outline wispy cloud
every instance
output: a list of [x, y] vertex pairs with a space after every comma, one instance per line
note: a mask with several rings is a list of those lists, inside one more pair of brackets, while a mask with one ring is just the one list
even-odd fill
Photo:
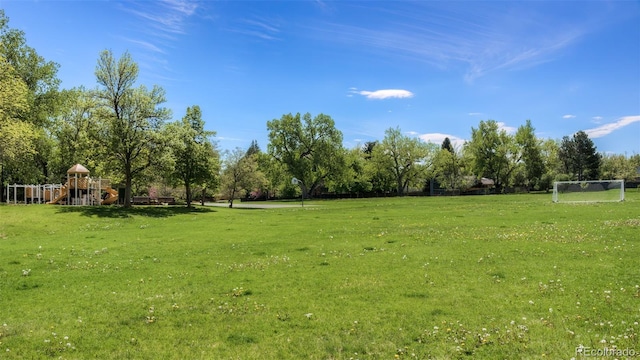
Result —
[[483, 114], [484, 113], [476, 112], [471, 112], [467, 114], [470, 116], [482, 116]]
[[125, 30], [126, 35], [121, 38], [143, 50], [135, 55], [141, 67], [152, 69], [148, 73], [155, 78], [167, 79], [167, 73], [172, 73], [165, 56], [169, 50], [179, 38], [187, 33], [188, 19], [196, 14], [199, 5], [195, 1], [185, 0], [161, 0], [153, 2], [143, 1], [117, 2], [122, 11], [132, 14], [137, 20], [135, 21], [136, 27]]
[[279, 40], [280, 26], [279, 21], [274, 19], [269, 19], [261, 17], [253, 17], [251, 18], [245, 18], [226, 30], [228, 31], [264, 40]]
[[603, 117], [599, 116], [595, 116], [593, 117], [592, 118], [592, 122], [598, 124], [602, 123]]
[[564, 119], [571, 119], [576, 118], [576, 116], [571, 114], [567, 114], [561, 117]]
[[452, 6], [444, 2], [395, 3], [395, 7], [379, 6], [374, 2], [355, 5], [357, 11], [369, 13], [368, 23], [341, 22], [337, 21], [319, 24], [315, 30], [330, 41], [341, 42], [389, 56], [400, 56], [424, 62], [443, 69], [463, 67], [465, 80], [470, 81], [498, 70], [511, 70], [531, 67], [553, 60], [561, 50], [572, 45], [589, 30], [589, 22], [577, 15], [569, 21], [560, 22], [548, 17], [544, 4], [532, 7], [530, 2], [523, 6], [517, 2], [476, 3], [471, 7]]
[[145, 21], [148, 26], [153, 29], [155, 36], [167, 37], [171, 37], [176, 34], [185, 34], [185, 20], [196, 13], [198, 6], [197, 2], [184, 0], [160, 0], [162, 1], [151, 2], [129, 3], [133, 6], [127, 6], [122, 9], [133, 14]]
[[612, 123], [604, 124], [595, 128], [589, 129], [584, 131], [591, 138], [598, 138], [603, 137], [619, 129], [640, 121], [640, 115], [636, 115], [634, 116], [627, 116], [619, 118], [618, 120]]
[[442, 133], [425, 133], [427, 134], [422, 134], [418, 136], [421, 139], [426, 142], [430, 142], [439, 145], [443, 143], [444, 139], [448, 137], [455, 149], [458, 149], [462, 147], [466, 141], [466, 140], [453, 135], [446, 134]]
[[152, 51], [153, 52], [162, 53], [162, 54], [166, 53], [164, 50], [157, 46], [149, 42], [135, 39], [127, 38], [123, 38], [126, 42], [132, 43], [146, 50]]
[[356, 94], [364, 96], [369, 99], [380, 100], [392, 98], [410, 98], [414, 96], [414, 94], [408, 90], [398, 89], [386, 89], [371, 91], [364, 90], [360, 91], [355, 88], [351, 88], [350, 91], [351, 94]]

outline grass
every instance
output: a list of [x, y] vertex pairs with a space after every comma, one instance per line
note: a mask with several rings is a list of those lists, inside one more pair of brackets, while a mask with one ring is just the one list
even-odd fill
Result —
[[130, 210], [114, 207], [0, 206], [0, 357], [9, 359], [88, 358], [113, 359], [236, 359], [297, 358], [320, 359], [423, 359], [576, 358], [575, 347], [633, 349], [639, 354], [640, 284], [637, 268], [640, 255], [640, 194], [628, 192], [625, 203], [552, 204], [550, 194], [440, 198], [393, 198], [307, 202], [314, 207], [259, 210], [198, 207], [195, 211], [174, 207], [135, 208]]

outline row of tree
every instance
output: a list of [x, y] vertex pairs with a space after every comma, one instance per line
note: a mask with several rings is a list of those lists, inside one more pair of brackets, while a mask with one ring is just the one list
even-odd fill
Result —
[[[471, 128], [471, 140], [456, 148], [448, 138], [441, 144], [427, 143], [405, 134], [398, 128], [389, 128], [382, 140], [369, 142], [352, 149], [344, 148], [342, 135], [329, 115], [287, 114], [267, 122], [269, 143], [264, 153], [254, 141], [248, 149], [237, 149], [220, 153], [212, 139], [216, 133], [207, 130], [198, 105], [187, 108], [181, 120], [172, 121], [172, 113], [163, 106], [166, 94], [161, 87], [136, 86], [139, 68], [127, 52], [118, 59], [108, 50], [99, 55], [95, 72], [97, 88], [59, 89], [58, 65], [44, 59], [28, 46], [23, 31], [8, 28], [8, 20], [0, 9], [0, 179], [3, 186], [9, 183], [27, 183], [64, 182], [67, 167], [77, 163], [85, 164], [96, 175], [111, 178], [125, 187], [125, 205], [129, 206], [132, 195], [147, 192], [150, 184], [172, 189], [182, 188], [189, 207], [196, 192], [209, 195], [220, 194], [231, 199], [244, 196], [260, 197], [293, 196], [300, 190], [305, 197], [327, 192], [356, 194], [393, 192], [403, 194], [410, 189], [423, 189], [433, 178], [444, 188], [452, 191], [469, 189], [481, 177], [492, 178], [498, 191], [511, 186], [544, 190], [555, 180], [611, 178], [634, 178], [640, 163], [640, 156], [600, 155], [584, 131], [558, 141], [537, 139], [530, 121], [510, 135], [493, 120], [481, 121], [478, 128]], [[293, 177], [300, 180], [300, 188], [290, 182]]]

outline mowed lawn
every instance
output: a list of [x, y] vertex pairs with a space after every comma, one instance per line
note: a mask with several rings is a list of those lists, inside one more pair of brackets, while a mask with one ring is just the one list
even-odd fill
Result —
[[632, 350], [640, 354], [640, 193], [631, 190], [623, 203], [552, 204], [551, 194], [422, 198], [406, 197], [305, 202], [305, 208], [256, 209], [145, 207], [126, 210], [116, 207], [0, 206], [0, 358], [17, 359], [410, 359], [579, 358], [575, 348]]

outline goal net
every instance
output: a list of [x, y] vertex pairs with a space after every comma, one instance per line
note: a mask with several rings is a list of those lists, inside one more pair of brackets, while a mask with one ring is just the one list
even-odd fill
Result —
[[553, 202], [612, 202], [624, 200], [624, 180], [601, 180], [597, 181], [566, 181], [554, 182], [553, 195]]

